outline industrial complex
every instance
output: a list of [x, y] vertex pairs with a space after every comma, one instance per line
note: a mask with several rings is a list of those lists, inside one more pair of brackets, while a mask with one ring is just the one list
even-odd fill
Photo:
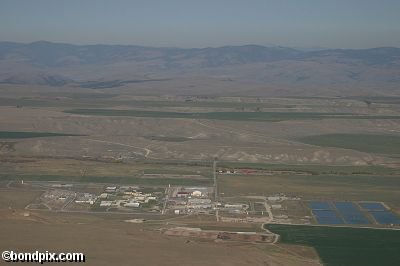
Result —
[[46, 190], [24, 209], [31, 210], [70, 212], [89, 212], [147, 214], [163, 216], [179, 216], [202, 215], [215, 216], [217, 222], [251, 223], [269, 223], [342, 226], [356, 226], [393, 227], [400, 226], [400, 219], [385, 202], [358, 201], [316, 200], [303, 199], [297, 196], [291, 196], [281, 193], [265, 196], [257, 195], [245, 197], [224, 197], [220, 195], [215, 199], [215, 187], [185, 186], [148, 186], [128, 185], [71, 183], [47, 182], [24, 182], [24, 186], [41, 187]]

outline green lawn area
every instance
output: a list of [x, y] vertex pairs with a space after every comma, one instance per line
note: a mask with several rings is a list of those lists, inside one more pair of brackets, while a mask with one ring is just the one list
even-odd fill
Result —
[[284, 225], [270, 224], [265, 227], [271, 231], [280, 235], [282, 243], [313, 246], [316, 250], [325, 266], [376, 266], [383, 265], [391, 266], [400, 265], [400, 231], [357, 228], [340, 228], [312, 226]]
[[361, 134], [328, 134], [324, 135], [320, 135], [310, 136], [299, 139], [301, 142], [314, 145], [320, 146], [335, 147], [349, 149], [353, 149], [358, 151], [374, 153], [387, 154], [400, 154], [400, 136], [390, 135], [383, 135]]
[[347, 113], [326, 113], [304, 112], [206, 112], [202, 113], [184, 112], [149, 111], [139, 110], [128, 110], [106, 109], [73, 109], [71, 110], [65, 110], [66, 113], [87, 115], [110, 116], [123, 116], [142, 117], [165, 118], [175, 118], [198, 119], [225, 120], [250, 121], [267, 121], [274, 122], [288, 120], [299, 120], [322, 119], [328, 118], [335, 119], [400, 119], [400, 116], [368, 116], [354, 115]]
[[67, 136], [78, 136], [80, 135], [70, 134], [59, 133], [43, 132], [25, 132], [7, 131], [0, 131], [0, 139], [18, 139], [31, 138], [48, 137]]

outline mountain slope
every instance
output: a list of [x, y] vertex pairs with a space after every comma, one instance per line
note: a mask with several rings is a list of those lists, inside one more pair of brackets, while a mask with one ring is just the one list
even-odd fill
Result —
[[210, 81], [209, 87], [215, 80], [248, 86], [243, 91], [251, 91], [256, 94], [264, 94], [263, 87], [267, 90], [273, 87], [276, 93], [287, 95], [298, 95], [302, 93], [322, 95], [331, 94], [355, 95], [358, 93], [364, 95], [389, 95], [398, 94], [398, 84], [400, 80], [400, 49], [388, 47], [358, 50], [335, 49], [306, 52], [284, 47], [267, 47], [256, 45], [228, 46], [213, 48], [195, 48], [191, 49], [171, 48], [162, 48], [122, 45], [77, 45], [46, 42], [38, 42], [27, 44], [7, 42], [0, 42], [0, 83], [17, 84], [34, 84], [56, 86], [72, 85], [76, 86], [101, 83], [101, 89], [107, 88], [108, 83], [113, 88], [151, 81], [166, 82], [188, 80], [194, 77]]

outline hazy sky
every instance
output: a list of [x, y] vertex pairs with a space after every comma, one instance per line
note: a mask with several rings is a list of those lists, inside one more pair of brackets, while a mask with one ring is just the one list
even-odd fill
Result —
[[92, 43], [132, 44], [158, 46], [198, 47], [247, 44], [278, 45], [296, 47], [359, 48], [383, 46], [400, 46], [400, 0], [241, 0], [82, 0], [0, 0], [0, 41], [11, 41], [28, 42], [42, 40], [83, 44]]

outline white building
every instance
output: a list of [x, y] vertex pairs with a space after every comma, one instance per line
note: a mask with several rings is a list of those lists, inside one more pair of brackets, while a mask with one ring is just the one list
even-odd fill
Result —
[[108, 194], [106, 193], [102, 193], [99, 197], [99, 198], [106, 199], [108, 196]]
[[106, 187], [105, 191], [108, 192], [116, 192], [117, 191], [117, 187], [115, 186], [110, 186]]
[[196, 190], [192, 192], [191, 195], [193, 197], [200, 197], [204, 194], [200, 191], [198, 190]]
[[100, 203], [100, 207], [108, 207], [112, 205], [113, 201], [101, 201]]
[[125, 203], [124, 206], [125, 207], [131, 207], [136, 208], [140, 207], [140, 203], [138, 202], [127, 202], [129, 203]]

